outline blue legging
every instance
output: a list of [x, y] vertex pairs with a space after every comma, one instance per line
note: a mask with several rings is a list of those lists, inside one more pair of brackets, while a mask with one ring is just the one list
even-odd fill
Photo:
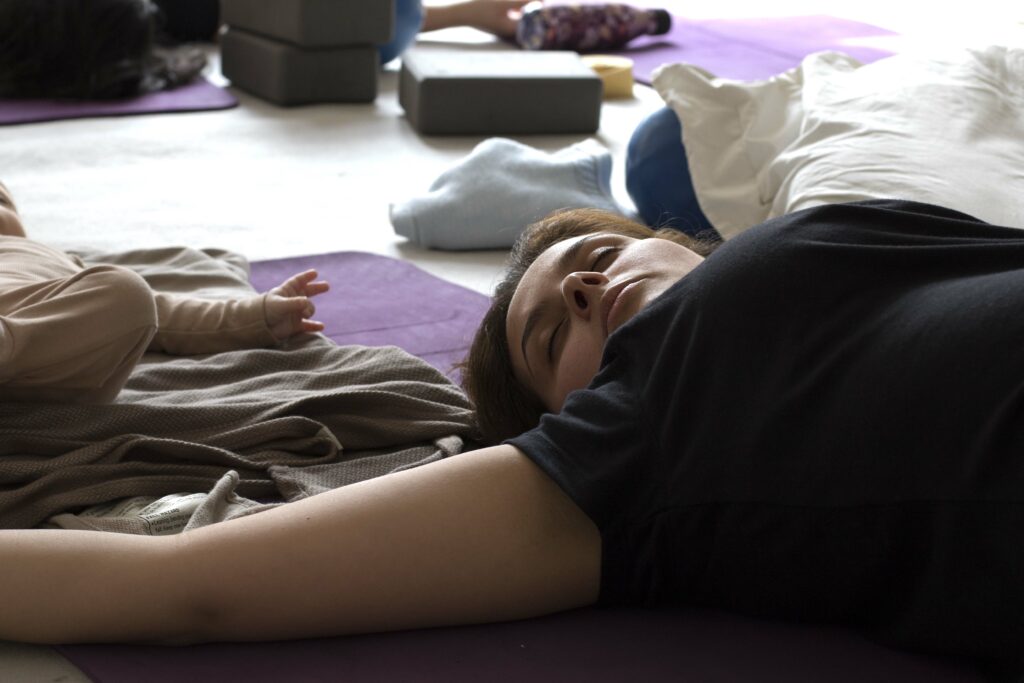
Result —
[[626, 171], [626, 186], [642, 220], [651, 227], [671, 227], [696, 237], [713, 241], [721, 239], [699, 206], [689, 170], [681, 135], [681, 126], [678, 117], [671, 108], [665, 107], [646, 118], [635, 130], [627, 146]]
[[423, 23], [424, 13], [421, 0], [395, 0], [394, 10], [395, 14], [394, 32], [392, 39], [389, 43], [378, 46], [381, 64], [385, 64], [396, 58], [408, 47], [413, 43]]

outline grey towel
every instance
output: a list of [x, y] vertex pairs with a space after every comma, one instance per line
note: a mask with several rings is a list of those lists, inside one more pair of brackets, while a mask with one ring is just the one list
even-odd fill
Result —
[[[54, 514], [127, 497], [210, 491], [228, 471], [238, 472], [238, 494], [254, 498], [287, 498], [277, 486], [271, 468], [303, 468], [359, 459], [364, 452], [380, 453], [433, 445], [439, 438], [470, 433], [471, 411], [463, 392], [429, 364], [395, 347], [339, 347], [320, 336], [310, 335], [293, 348], [250, 350], [183, 358], [149, 356], [135, 371], [114, 405], [0, 404], [0, 528], [33, 527]], [[219, 288], [234, 279], [244, 293], [251, 290], [235, 258]], [[223, 255], [184, 250], [188, 260], [220, 260]], [[182, 257], [163, 250], [159, 258], [180, 268]]]

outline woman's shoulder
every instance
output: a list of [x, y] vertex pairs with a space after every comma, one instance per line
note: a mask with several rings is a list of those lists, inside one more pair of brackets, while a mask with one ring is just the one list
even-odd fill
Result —
[[770, 238], [783, 243], [806, 241], [810, 239], [825, 242], [853, 243], [860, 242], [873, 245], [902, 243], [906, 238], [913, 238], [917, 242], [929, 238], [944, 239], [961, 236], [975, 237], [995, 233], [1017, 236], [1015, 228], [995, 226], [962, 212], [931, 204], [894, 198], [884, 198], [845, 203], [825, 204], [778, 216], [751, 228], [730, 241], [739, 244], [749, 241], [763, 241]]

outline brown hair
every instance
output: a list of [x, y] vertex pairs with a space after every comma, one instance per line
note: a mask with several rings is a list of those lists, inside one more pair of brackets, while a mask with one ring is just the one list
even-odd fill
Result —
[[527, 269], [548, 248], [564, 240], [592, 233], [605, 232], [641, 239], [660, 238], [678, 243], [702, 255], [710, 253], [716, 245], [698, 240], [674, 229], [653, 229], [613, 213], [592, 209], [571, 209], [556, 212], [529, 226], [516, 241], [510, 252], [504, 277], [495, 289], [491, 305], [475, 335], [468, 356], [460, 365], [463, 386], [475, 408], [479, 436], [485, 444], [493, 444], [518, 435], [537, 425], [545, 408], [534, 392], [517, 380], [514, 374], [507, 338], [506, 320], [512, 298]]

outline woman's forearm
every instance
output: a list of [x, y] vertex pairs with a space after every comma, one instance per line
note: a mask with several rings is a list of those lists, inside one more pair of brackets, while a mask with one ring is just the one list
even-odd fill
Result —
[[250, 516], [167, 537], [145, 537], [93, 532], [36, 530], [0, 533], [0, 639], [50, 643], [118, 641], [177, 643], [225, 640], [265, 640], [323, 636], [522, 618], [585, 605], [596, 600], [600, 573], [600, 538], [593, 524], [548, 477], [512, 446], [500, 446], [449, 458], [440, 462], [334, 490]]
[[46, 643], [94, 642], [181, 642], [202, 615], [188, 612], [189, 601], [179, 601], [177, 590], [168, 580], [174, 575], [166, 571], [175, 554], [176, 537], [150, 537], [98, 532], [53, 530], [0, 531], [0, 639]]
[[433, 6], [425, 6], [423, 23], [420, 30], [424, 32], [446, 28], [466, 26], [475, 28], [503, 38], [514, 38], [519, 13], [527, 0], [464, 0], [452, 4]]

